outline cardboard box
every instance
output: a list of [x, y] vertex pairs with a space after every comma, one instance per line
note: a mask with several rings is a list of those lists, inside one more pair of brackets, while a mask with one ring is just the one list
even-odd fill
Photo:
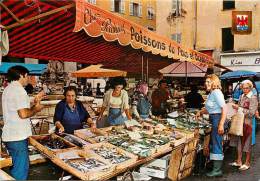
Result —
[[169, 165], [170, 157], [171, 155], [169, 154], [159, 159], [155, 159], [155, 160], [145, 165], [140, 168], [140, 173], [150, 176], [158, 178], [165, 179], [167, 177]]
[[166, 168], [162, 168], [158, 167], [158, 168], [153, 167], [153, 168], [147, 166], [149, 165], [146, 165], [140, 168], [140, 173], [143, 174], [154, 177], [162, 179], [165, 179], [167, 176], [168, 172], [168, 168], [164, 169]]

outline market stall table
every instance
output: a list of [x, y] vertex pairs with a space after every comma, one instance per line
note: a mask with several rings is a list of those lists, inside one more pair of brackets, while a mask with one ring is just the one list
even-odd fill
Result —
[[[188, 141], [194, 138], [194, 134], [190, 133], [186, 135], [188, 136], [183, 140], [182, 141], [175, 144], [170, 144], [167, 146], [162, 146], [163, 149], [158, 149], [150, 155], [146, 157], [139, 157], [139, 159], [134, 162], [133, 161], [129, 162], [126, 162], [127, 164], [122, 163], [120, 167], [113, 167], [112, 165], [111, 169], [105, 172], [95, 172], [97, 173], [93, 175], [87, 174], [83, 174], [77, 171], [76, 171], [69, 166], [63, 161], [59, 158], [58, 157], [59, 154], [63, 153], [67, 150], [60, 150], [57, 152], [49, 150], [45, 147], [43, 145], [37, 144], [40, 143], [36, 140], [30, 138], [30, 142], [35, 146], [41, 151], [45, 153], [51, 161], [65, 170], [82, 179], [94, 179], [103, 180], [111, 178], [117, 175], [126, 171], [134, 168], [140, 165], [148, 162], [156, 158], [164, 155], [178, 148], [179, 147], [184, 147], [187, 141]], [[88, 148], [88, 144], [84, 149], [88, 149], [94, 146], [90, 144]], [[94, 156], [86, 152], [87, 158]], [[71, 151], [77, 149], [79, 148], [70, 148]], [[101, 144], [104, 143], [105, 145], [105, 142], [101, 142]], [[36, 138], [35, 135], [34, 138]], [[98, 157], [93, 157], [96, 158]]]

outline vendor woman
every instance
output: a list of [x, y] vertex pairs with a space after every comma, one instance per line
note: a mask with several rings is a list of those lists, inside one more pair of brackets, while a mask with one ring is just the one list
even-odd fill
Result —
[[126, 83], [125, 79], [122, 77], [116, 77], [111, 81], [112, 88], [107, 91], [105, 95], [104, 100], [101, 111], [99, 116], [98, 121], [100, 121], [103, 114], [106, 109], [108, 110], [108, 117], [107, 121], [109, 125], [120, 125], [124, 123], [127, 119], [130, 120], [132, 119], [129, 112], [129, 99], [128, 94], [126, 90], [124, 90]]
[[65, 89], [64, 93], [65, 99], [61, 100], [56, 106], [55, 110], [54, 119], [55, 125], [59, 133], [65, 132], [66, 133], [73, 134], [74, 130], [81, 129], [82, 129], [84, 124], [88, 124], [91, 127], [95, 127], [95, 124], [90, 117], [89, 113], [86, 110], [82, 103], [78, 100], [76, 100], [77, 92], [76, 87], [70, 86]]

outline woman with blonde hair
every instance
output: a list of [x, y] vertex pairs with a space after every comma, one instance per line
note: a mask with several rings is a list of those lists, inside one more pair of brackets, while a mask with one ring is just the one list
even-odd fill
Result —
[[210, 177], [221, 176], [222, 176], [222, 165], [224, 156], [223, 151], [222, 143], [224, 130], [224, 124], [226, 119], [227, 109], [225, 101], [224, 96], [221, 90], [221, 84], [219, 79], [216, 75], [212, 74], [207, 76], [205, 83], [206, 90], [209, 92], [205, 105], [205, 108], [203, 108], [199, 111], [197, 112], [196, 117], [197, 118], [201, 116], [203, 114], [209, 114], [210, 121], [212, 124], [212, 128], [210, 142], [210, 146], [209, 148], [205, 148], [204, 152], [210, 153], [210, 160], [213, 160], [213, 169], [212, 171], [207, 173], [206, 175]]
[[[250, 168], [251, 146], [252, 148], [252, 120], [257, 110], [258, 104], [257, 98], [253, 93], [253, 84], [250, 80], [246, 80], [241, 83], [242, 87], [243, 93], [240, 98], [239, 101], [238, 105], [234, 104], [233, 108], [238, 110], [239, 109], [243, 111], [244, 115], [243, 136], [231, 136], [230, 141], [230, 146], [238, 147], [237, 148], [237, 160], [230, 165], [234, 166], [238, 166], [240, 170], [246, 170]], [[245, 164], [242, 164], [242, 152], [246, 152], [246, 159]]]

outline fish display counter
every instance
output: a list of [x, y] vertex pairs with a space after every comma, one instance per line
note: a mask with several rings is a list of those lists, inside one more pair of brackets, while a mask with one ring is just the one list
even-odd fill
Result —
[[127, 123], [123, 126], [113, 126], [105, 128], [95, 129], [88, 128], [79, 130], [76, 130], [74, 136], [87, 142], [89, 144], [79, 145], [75, 144], [67, 140], [63, 136], [54, 134], [31, 136], [30, 139], [30, 143], [42, 153], [48, 157], [52, 162], [68, 172], [81, 179], [88, 180], [106, 180], [126, 171], [130, 168], [134, 168], [138, 166], [146, 163], [158, 157], [171, 152], [177, 148], [182, 147], [187, 143], [187, 141], [194, 138], [194, 133], [187, 131], [183, 131], [152, 120], [148, 120], [129, 126], [131, 123]]

